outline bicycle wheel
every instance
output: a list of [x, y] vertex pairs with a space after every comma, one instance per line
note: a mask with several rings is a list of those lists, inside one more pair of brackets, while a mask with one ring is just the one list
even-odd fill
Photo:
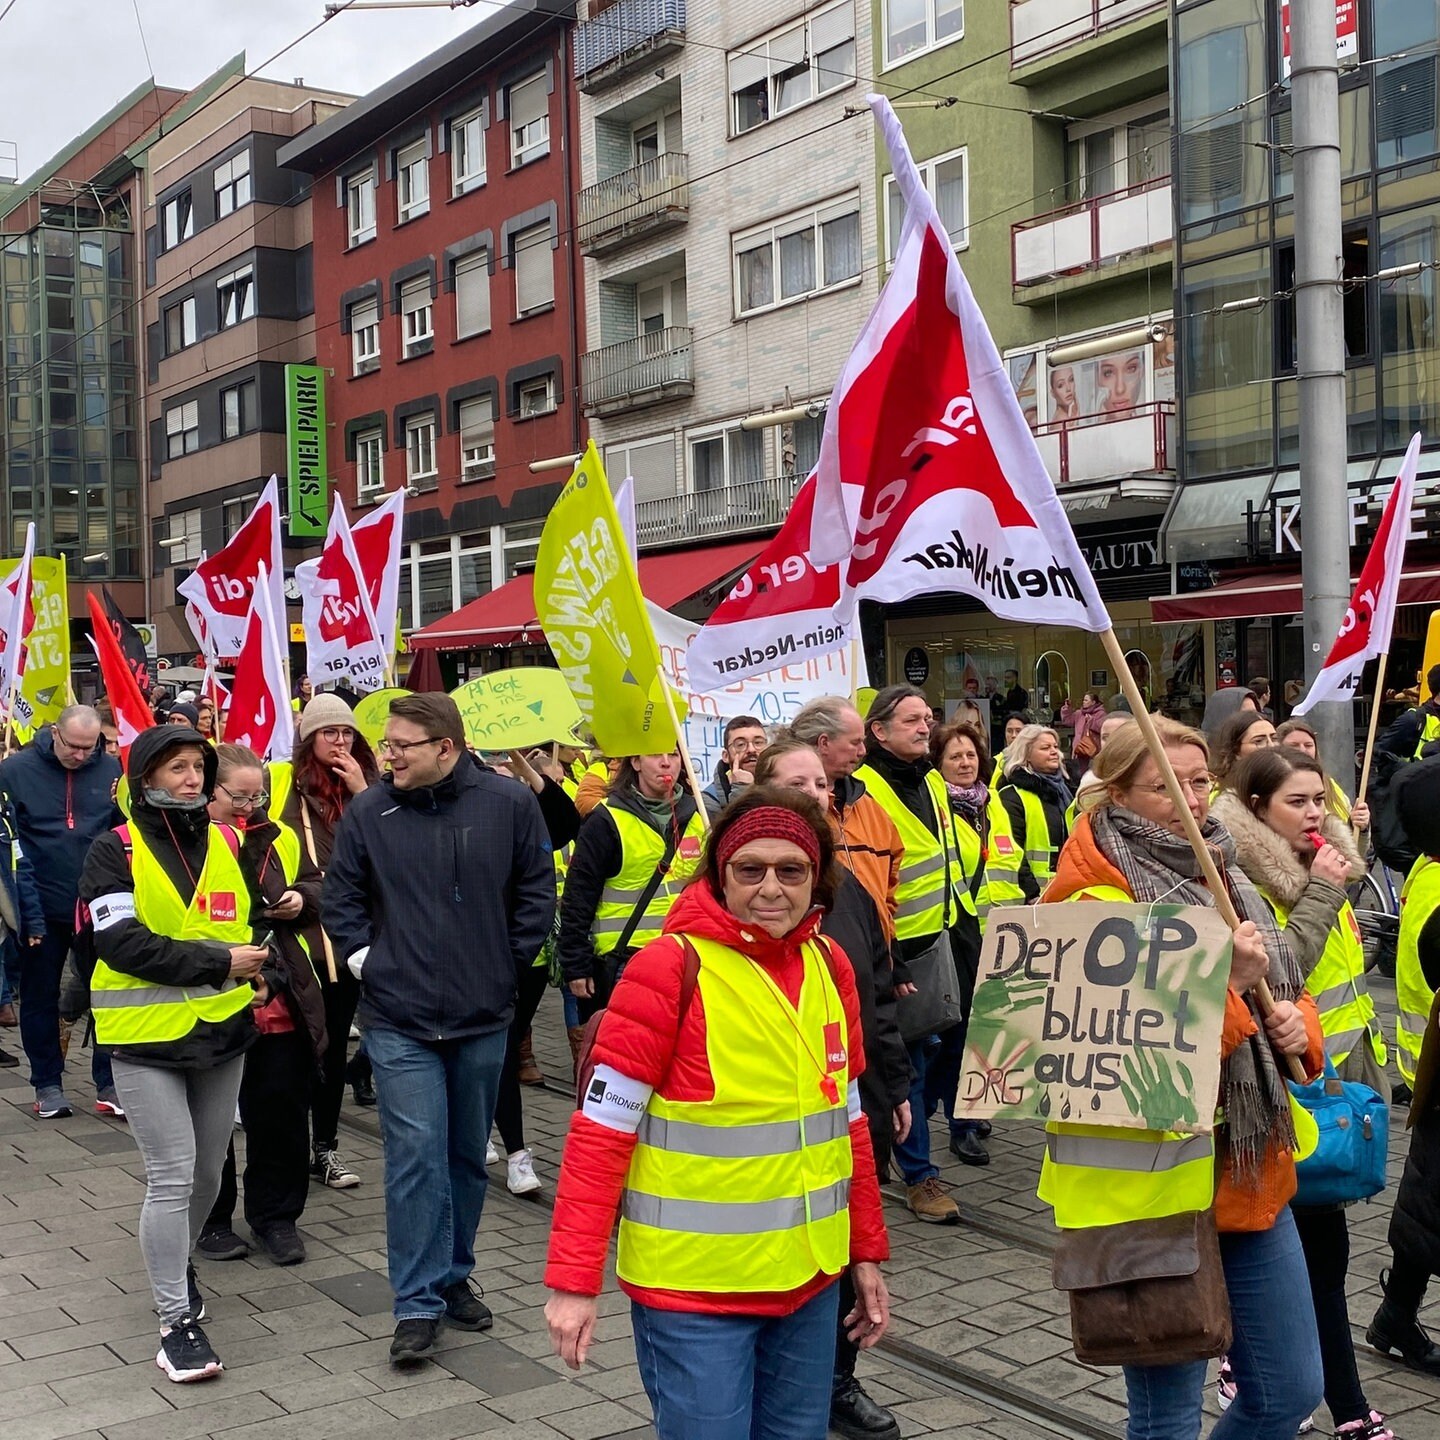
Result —
[[1347, 892], [1361, 932], [1366, 970], [1379, 969], [1382, 974], [1394, 977], [1399, 923], [1398, 917], [1392, 913], [1390, 901], [1385, 888], [1372, 873], [1368, 873], [1350, 886]]

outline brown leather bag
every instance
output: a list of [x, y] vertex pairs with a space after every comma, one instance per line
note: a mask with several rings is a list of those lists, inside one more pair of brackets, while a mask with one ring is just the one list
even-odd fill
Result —
[[1167, 1365], [1211, 1358], [1225, 1353], [1232, 1338], [1231, 1320], [1213, 1210], [1062, 1232], [1051, 1270], [1055, 1289], [1069, 1293], [1073, 1344], [1078, 1360], [1099, 1365]]

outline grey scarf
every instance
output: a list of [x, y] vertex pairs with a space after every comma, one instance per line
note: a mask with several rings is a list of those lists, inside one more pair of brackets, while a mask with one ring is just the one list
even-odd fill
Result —
[[[1258, 1182], [1262, 1158], [1271, 1149], [1294, 1149], [1295, 1138], [1286, 1088], [1252, 997], [1245, 996], [1258, 1030], [1222, 1063], [1221, 1087], [1232, 1179], [1250, 1189]], [[1199, 862], [1186, 839], [1119, 806], [1103, 806], [1091, 812], [1092, 833], [1102, 853], [1121, 870], [1135, 902], [1164, 901], [1193, 905], [1213, 905], [1213, 897], [1204, 883]], [[1201, 828], [1239, 916], [1256, 924], [1270, 959], [1268, 984], [1276, 998], [1294, 1002], [1303, 987], [1303, 977], [1291, 947], [1269, 907], [1238, 866], [1234, 841], [1221, 824], [1210, 817]]]

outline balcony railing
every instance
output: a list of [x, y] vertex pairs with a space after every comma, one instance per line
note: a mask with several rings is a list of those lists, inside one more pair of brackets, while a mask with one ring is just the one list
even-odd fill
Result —
[[582, 403], [589, 414], [603, 415], [693, 394], [692, 333], [690, 327], [669, 327], [584, 353], [580, 361]]
[[638, 501], [635, 506], [638, 546], [645, 547], [778, 529], [788, 514], [804, 474], [771, 477], [688, 493]]
[[1099, 269], [1125, 255], [1171, 244], [1173, 232], [1171, 177], [1163, 176], [1136, 186], [1090, 199], [1012, 225], [1012, 276], [1016, 288], [1043, 282], [1067, 274]]
[[638, 236], [653, 233], [688, 220], [688, 157], [683, 152], [667, 152], [583, 189], [579, 195], [579, 238], [582, 249], [591, 255], [599, 255]]
[[1168, 10], [1168, 0], [1010, 0], [1010, 63], [1013, 68], [1080, 42], [1147, 12]]
[[1172, 454], [1176, 409], [1174, 401], [1155, 401], [1123, 411], [1042, 425], [1036, 430], [1036, 443], [1050, 476], [1057, 486], [1141, 475], [1174, 473]]
[[605, 88], [630, 73], [682, 47], [686, 28], [685, 0], [618, 0], [579, 24], [575, 32], [575, 78], [581, 89], [591, 92]]

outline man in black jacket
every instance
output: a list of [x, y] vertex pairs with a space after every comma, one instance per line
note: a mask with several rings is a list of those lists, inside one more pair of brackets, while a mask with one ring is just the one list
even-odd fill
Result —
[[468, 756], [459, 709], [447, 695], [418, 694], [392, 701], [382, 749], [392, 774], [351, 801], [339, 827], [322, 891], [322, 921], [334, 945], [362, 986], [359, 1013], [373, 1070], [384, 1139], [388, 1267], [397, 1322], [389, 1355], [399, 1365], [432, 1355], [440, 1321], [471, 1331], [490, 1328], [491, 1312], [470, 1289], [475, 1237], [486, 1194], [485, 1156], [520, 971], [531, 966], [549, 932], [555, 905], [555, 866], [539, 807], [529, 789], [483, 769]]
[[1426, 747], [1440, 737], [1440, 665], [1434, 665], [1427, 671], [1426, 680], [1429, 697], [1424, 703], [1403, 713], [1387, 727], [1377, 740], [1377, 748], [1407, 758], [1421, 759]]
[[[106, 753], [99, 714], [91, 707], [78, 705], [65, 708], [56, 723], [41, 730], [31, 745], [0, 765], [0, 787], [13, 808], [19, 845], [35, 870], [44, 918], [44, 935], [27, 934], [20, 945], [21, 1036], [36, 1093], [35, 1112], [42, 1119], [70, 1116], [73, 1110], [63, 1091], [64, 1059], [60, 1048], [59, 997], [61, 975], [72, 940], [81, 871], [93, 840], [124, 820], [114, 801], [121, 770], [118, 761]], [[115, 1091], [109, 1054], [97, 1045], [91, 1058], [97, 1110], [103, 1114], [124, 1115]]]

